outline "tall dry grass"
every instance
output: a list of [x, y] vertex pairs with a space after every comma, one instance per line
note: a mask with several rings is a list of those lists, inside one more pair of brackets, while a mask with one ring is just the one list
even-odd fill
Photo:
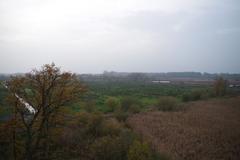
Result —
[[187, 110], [176, 112], [152, 112], [137, 114], [129, 118], [127, 122], [134, 130], [142, 135], [150, 141], [155, 149], [163, 153], [170, 155], [172, 159], [181, 160], [181, 159], [188, 160], [217, 160], [221, 159], [240, 160], [240, 97], [237, 98], [217, 100], [200, 101], [187, 104]]

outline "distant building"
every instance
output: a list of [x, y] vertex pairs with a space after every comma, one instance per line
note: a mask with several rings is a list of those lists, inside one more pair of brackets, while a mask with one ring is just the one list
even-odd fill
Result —
[[235, 88], [240, 87], [240, 84], [230, 84], [229, 87], [231, 88]]
[[152, 83], [156, 83], [167, 84], [172, 83], [170, 81], [166, 81], [163, 80], [159, 81], [152, 81]]

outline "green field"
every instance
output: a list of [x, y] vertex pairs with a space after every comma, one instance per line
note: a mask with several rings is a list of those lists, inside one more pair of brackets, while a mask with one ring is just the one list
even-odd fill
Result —
[[158, 84], [142, 82], [134, 82], [128, 81], [124, 82], [120, 81], [95, 81], [89, 82], [85, 82], [89, 88], [88, 92], [84, 97], [86, 101], [92, 101], [100, 111], [106, 112], [105, 100], [109, 97], [114, 97], [120, 101], [125, 97], [131, 97], [136, 100], [137, 100], [141, 107], [144, 109], [157, 103], [159, 97], [164, 96], [171, 96], [175, 97], [181, 101], [183, 100], [183, 96], [190, 93], [194, 93], [198, 92], [198, 94], [205, 94], [206, 96], [199, 97], [199, 99], [210, 97], [212, 93], [212, 86], [187, 85], [165, 84]]
[[[154, 106], [157, 104], [159, 97], [164, 96], [169, 96], [177, 98], [181, 102], [188, 101], [192, 101], [209, 98], [213, 96], [212, 86], [208, 85], [191, 85], [169, 84], [158, 84], [149, 82], [139, 81], [131, 82], [133, 81], [109, 81], [104, 80], [100, 81], [85, 81], [84, 84], [87, 85], [88, 90], [86, 94], [80, 98], [78, 102], [71, 105], [70, 108], [72, 112], [79, 112], [83, 111], [87, 107], [91, 107], [98, 111], [106, 113], [110, 110], [106, 107], [106, 100], [110, 97], [114, 97], [120, 104], [123, 98], [129, 97], [133, 99], [140, 106], [141, 110], [145, 110], [152, 106]], [[5, 114], [9, 113], [9, 108], [6, 102], [6, 96], [8, 91], [1, 85], [0, 88], [0, 97], [1, 115], [5, 115]], [[227, 91], [231, 92], [232, 90]]]

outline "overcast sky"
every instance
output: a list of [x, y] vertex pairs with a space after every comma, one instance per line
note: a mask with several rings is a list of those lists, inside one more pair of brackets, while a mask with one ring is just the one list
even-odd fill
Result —
[[231, 72], [240, 73], [240, 0], [84, 0], [0, 0], [0, 73], [26, 72], [47, 63], [55, 62], [56, 66], [61, 66], [64, 70], [82, 73], [100, 73], [105, 70], [122, 71], [147, 72], [189, 71], [212, 72]]

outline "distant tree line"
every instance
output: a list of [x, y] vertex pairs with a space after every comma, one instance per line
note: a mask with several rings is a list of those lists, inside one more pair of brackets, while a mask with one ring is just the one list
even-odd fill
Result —
[[[197, 72], [174, 72], [158, 73], [154, 73], [134, 72], [116, 72], [112, 71], [108, 72], [109, 71], [105, 71], [101, 74], [79, 74], [79, 75], [82, 79], [83, 80], [89, 81], [108, 80], [156, 80], [166, 79], [183, 78], [203, 79], [213, 80], [220, 76], [224, 79], [227, 80], [240, 80], [240, 74], [220, 73], [221, 74], [214, 73], [214, 74], [203, 72], [205, 73]], [[24, 75], [22, 74], [0, 74], [0, 80], [7, 80], [13, 75]]]
[[129, 72], [115, 72], [111, 71], [111, 72], [104, 71], [103, 74], [82, 74], [78, 76], [80, 76], [82, 80], [87, 81], [147, 81], [162, 80], [181, 79], [186, 79], [209, 80], [215, 80], [217, 77], [221, 76], [223, 79], [228, 80], [235, 80], [240, 81], [240, 74], [232, 74], [228, 73], [216, 74], [207, 73], [195, 72], [177, 72], [157, 73], [149, 73], [137, 72], [133, 73]]

